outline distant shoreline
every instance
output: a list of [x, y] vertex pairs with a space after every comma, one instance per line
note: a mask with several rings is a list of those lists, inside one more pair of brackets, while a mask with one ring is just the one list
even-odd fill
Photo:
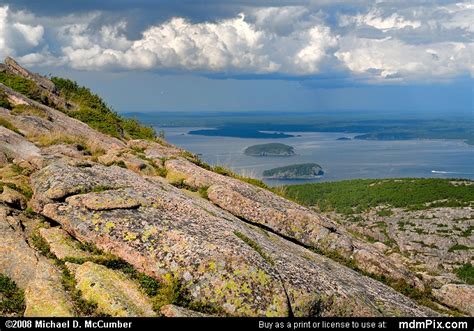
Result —
[[[270, 133], [261, 131], [245, 130], [240, 132], [236, 131], [228, 132], [224, 129], [217, 128], [213, 129], [202, 129], [189, 131], [188, 134], [193, 135], [221, 137], [243, 138], [254, 139], [283, 139], [287, 138], [298, 137], [298, 135], [286, 133], [289, 132], [296, 132], [294, 131], [285, 131]], [[423, 137], [405, 133], [364, 133], [353, 136], [355, 137], [344, 139], [338, 138], [339, 141], [363, 140], [380, 141], [397, 141], [420, 140], [458, 140], [470, 146], [474, 146], [474, 140], [464, 138], [430, 137]], [[311, 130], [313, 131], [303, 131], [301, 132], [324, 133], [331, 132], [345, 134], [348, 132]]]
[[469, 145], [474, 146], [474, 118], [469, 117], [461, 118], [434, 118], [426, 115], [412, 118], [395, 117], [383, 118], [375, 118], [360, 114], [356, 116], [345, 113], [339, 115], [329, 114], [324, 115], [318, 114], [291, 114], [271, 113], [243, 114], [231, 113], [220, 116], [210, 113], [195, 115], [191, 113], [186, 115], [180, 114], [134, 114], [128, 113], [128, 115], [150, 125], [155, 126], [158, 130], [168, 127], [192, 127], [197, 128], [188, 133], [192, 135], [199, 135], [244, 138], [271, 139], [289, 138], [294, 133], [312, 132], [319, 133], [340, 133], [342, 137], [350, 137], [357, 140], [382, 140], [389, 141], [404, 140], [427, 139], [460, 140]]

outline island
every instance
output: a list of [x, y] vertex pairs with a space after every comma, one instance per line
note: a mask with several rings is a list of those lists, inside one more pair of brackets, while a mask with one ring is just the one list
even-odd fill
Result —
[[402, 140], [406, 140], [421, 139], [421, 137], [418, 137], [411, 133], [407, 132], [382, 132], [380, 133], [376, 132], [372, 132], [374, 133], [369, 133], [355, 136], [354, 139], [359, 140], [379, 140], [383, 141]]
[[321, 166], [315, 163], [307, 163], [303, 164], [297, 164], [265, 170], [263, 173], [263, 177], [269, 179], [306, 179], [317, 178], [323, 175], [324, 173]]
[[279, 143], [268, 143], [266, 144], [261, 144], [250, 146], [245, 149], [244, 154], [248, 156], [264, 157], [269, 156], [291, 156], [295, 155], [294, 147]]
[[213, 136], [243, 138], [271, 139], [275, 139], [286, 138], [294, 137], [294, 135], [288, 134], [281, 132], [264, 132], [259, 130], [240, 128], [242, 127], [224, 126], [219, 128], [211, 129], [202, 129], [189, 131], [188, 134], [192, 135]]

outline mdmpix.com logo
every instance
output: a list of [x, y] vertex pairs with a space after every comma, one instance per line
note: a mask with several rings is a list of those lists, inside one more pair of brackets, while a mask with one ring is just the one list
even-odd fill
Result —
[[423, 321], [417, 320], [413, 320], [409, 322], [407, 321], [399, 321], [399, 329], [440, 329], [438, 330], [445, 329], [468, 329], [468, 321], [443, 321], [432, 319], [428, 319]]

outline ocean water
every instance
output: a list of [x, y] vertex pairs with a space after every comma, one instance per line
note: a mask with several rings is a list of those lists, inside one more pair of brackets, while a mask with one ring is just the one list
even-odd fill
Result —
[[[176, 128], [156, 128], [160, 130], [164, 129], [167, 141], [199, 155], [202, 160], [210, 164], [225, 166], [240, 174], [260, 179], [263, 171], [269, 169], [292, 164], [313, 162], [321, 165], [325, 173], [321, 178], [308, 180], [263, 180], [270, 185], [280, 185], [361, 178], [429, 177], [436, 178], [461, 178], [474, 179], [474, 147], [457, 140], [417, 140], [395, 141], [370, 141], [360, 140], [338, 141], [338, 137], [352, 137], [358, 134], [336, 133], [329, 133], [287, 132], [299, 136], [285, 139], [252, 139], [221, 137], [211, 137], [186, 134], [191, 130], [203, 129], [194, 127], [180, 127]], [[290, 157], [253, 157], [242, 154], [246, 147], [269, 142], [279, 142], [293, 146], [297, 155]]]

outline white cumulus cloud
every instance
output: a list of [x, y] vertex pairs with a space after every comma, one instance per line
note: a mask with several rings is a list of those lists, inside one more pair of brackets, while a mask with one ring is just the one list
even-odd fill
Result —
[[48, 65], [65, 66], [83, 70], [118, 70], [191, 71], [201, 73], [217, 73], [226, 75], [251, 74], [257, 75], [276, 74], [295, 77], [337, 73], [375, 83], [417, 80], [441, 80], [474, 73], [472, 64], [474, 31], [472, 20], [474, 6], [469, 1], [446, 5], [428, 4], [420, 5], [415, 1], [386, 2], [380, 1], [364, 5], [363, 1], [349, 11], [350, 5], [344, 1], [332, 7], [330, 3], [272, 7], [243, 7], [241, 14], [210, 21], [196, 21], [183, 17], [175, 17], [147, 26], [137, 33], [130, 34], [126, 13], [122, 17], [112, 21], [105, 12], [93, 11], [80, 14], [54, 17], [38, 16], [28, 11], [14, 11], [5, 6], [0, 6], [0, 56], [13, 55], [26, 65]]
[[15, 55], [22, 52], [26, 52], [40, 44], [43, 38], [44, 30], [43, 26], [39, 25], [31, 25], [18, 22], [12, 22], [10, 19], [9, 10], [9, 6], [0, 7], [0, 56], [4, 57], [8, 55]]
[[262, 28], [258, 23], [247, 20], [244, 14], [239, 14], [237, 17], [213, 22], [193, 23], [183, 18], [174, 18], [159, 25], [150, 27], [142, 33], [141, 38], [133, 41], [127, 40], [122, 32], [126, 26], [122, 23], [114, 26], [103, 26], [98, 33], [90, 35], [87, 24], [65, 26], [60, 30], [64, 41], [62, 49], [64, 58], [72, 67], [80, 69], [97, 69], [117, 66], [132, 69], [144, 69], [163, 68], [214, 72], [225, 71], [252, 73], [273, 73], [278, 72], [287, 73], [310, 74], [319, 72], [319, 65], [328, 55], [328, 49], [337, 45], [337, 39], [326, 26], [312, 24], [308, 29], [298, 30], [290, 29], [286, 35], [278, 35], [279, 27]]
[[370, 26], [377, 29], [384, 31], [395, 29], [401, 29], [409, 27], [417, 29], [421, 26], [421, 22], [418, 20], [410, 20], [397, 13], [391, 13], [390, 15], [386, 16], [383, 15], [382, 11], [377, 8], [372, 8], [368, 13], [364, 14], [358, 14], [354, 16], [346, 15], [342, 15], [340, 18], [340, 26], [347, 26], [353, 24]]
[[379, 39], [355, 38], [346, 38], [341, 41], [340, 49], [335, 54], [351, 71], [357, 74], [364, 74], [377, 81], [381, 81], [385, 79], [418, 79], [428, 77], [452, 77], [467, 72], [474, 73], [471, 59], [474, 49], [474, 43], [466, 44], [454, 42], [447, 42], [419, 45], [412, 45], [391, 38]]

